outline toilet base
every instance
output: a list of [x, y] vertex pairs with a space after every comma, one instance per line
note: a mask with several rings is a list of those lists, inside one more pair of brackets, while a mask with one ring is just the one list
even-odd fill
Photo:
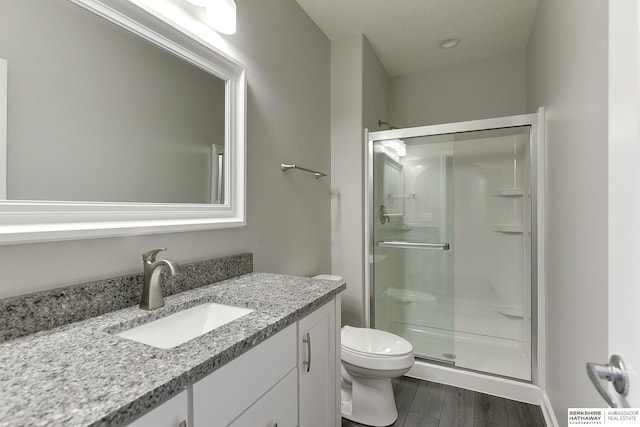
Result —
[[[393, 393], [391, 378], [376, 379], [366, 378], [355, 378], [351, 377], [353, 381], [342, 379], [341, 391], [342, 411], [342, 417], [355, 422], [369, 426], [382, 427], [391, 425], [397, 420], [398, 414]], [[353, 398], [354, 394], [356, 397], [355, 402]]]

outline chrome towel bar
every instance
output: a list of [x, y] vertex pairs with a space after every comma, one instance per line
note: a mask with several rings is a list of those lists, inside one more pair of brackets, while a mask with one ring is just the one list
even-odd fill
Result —
[[292, 169], [297, 169], [312, 173], [314, 174], [315, 178], [319, 178], [322, 177], [327, 176], [327, 173], [325, 173], [313, 170], [298, 166], [294, 164], [288, 164], [282, 163], [281, 166], [282, 171], [286, 171]]
[[427, 249], [450, 250], [450, 243], [428, 243], [416, 242], [394, 241], [379, 241], [375, 244], [379, 247], [401, 248], [412, 249]]

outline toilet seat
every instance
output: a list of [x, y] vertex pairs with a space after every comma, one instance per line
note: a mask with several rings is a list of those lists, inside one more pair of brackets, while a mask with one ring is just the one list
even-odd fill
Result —
[[412, 345], [403, 338], [387, 332], [368, 328], [358, 328], [347, 326], [343, 326], [341, 333], [341, 357], [343, 361], [352, 365], [374, 370], [394, 370], [407, 368], [413, 365], [414, 359]]
[[408, 341], [403, 338], [385, 331], [368, 328], [360, 328], [348, 326], [344, 326], [341, 331], [341, 339], [342, 347], [346, 347], [351, 351], [368, 355], [381, 357], [388, 356], [401, 356], [412, 352], [412, 346]]

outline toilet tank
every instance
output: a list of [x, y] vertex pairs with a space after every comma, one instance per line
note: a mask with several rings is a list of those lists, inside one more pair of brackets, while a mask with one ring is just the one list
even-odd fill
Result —
[[344, 278], [340, 277], [342, 276], [324, 274], [320, 274], [313, 277], [313, 278], [318, 279], [336, 281], [340, 281]]

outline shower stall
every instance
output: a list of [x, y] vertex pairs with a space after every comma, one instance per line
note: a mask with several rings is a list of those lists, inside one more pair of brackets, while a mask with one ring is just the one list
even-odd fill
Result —
[[367, 238], [369, 268], [367, 272], [369, 309], [367, 316], [370, 326], [402, 336], [413, 345], [417, 364], [445, 367], [528, 383], [535, 383], [537, 373], [538, 327], [538, 216], [540, 135], [538, 124], [543, 113], [477, 121], [372, 132], [367, 134], [368, 145]]

